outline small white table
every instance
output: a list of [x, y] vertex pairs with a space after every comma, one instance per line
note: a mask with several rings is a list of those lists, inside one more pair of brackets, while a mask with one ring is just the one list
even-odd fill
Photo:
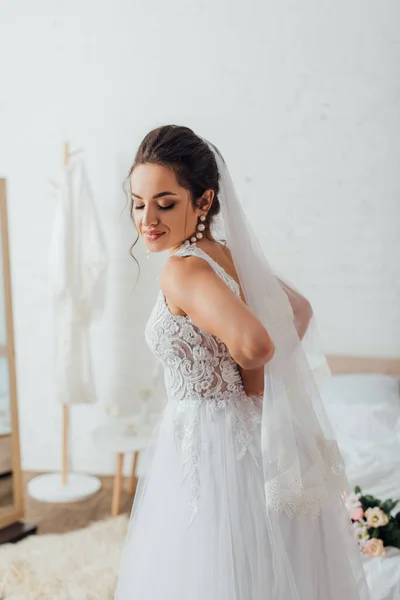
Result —
[[150, 414], [146, 423], [141, 422], [140, 416], [135, 416], [116, 418], [112, 418], [108, 423], [99, 426], [93, 431], [92, 436], [93, 442], [97, 448], [117, 454], [117, 466], [114, 481], [111, 514], [116, 517], [119, 513], [123, 478], [123, 472], [124, 454], [127, 452], [133, 452], [133, 460], [132, 469], [128, 484], [128, 489], [129, 493], [133, 494], [135, 489], [137, 477], [136, 474], [137, 464], [140, 451], [147, 447], [153, 430], [158, 418], [159, 414]]

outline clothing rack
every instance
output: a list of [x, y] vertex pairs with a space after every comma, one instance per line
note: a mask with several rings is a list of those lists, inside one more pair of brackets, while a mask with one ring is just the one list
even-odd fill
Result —
[[[69, 405], [62, 403], [62, 456], [61, 473], [48, 473], [35, 477], [28, 482], [27, 486], [27, 490], [30, 496], [42, 502], [63, 503], [76, 502], [94, 494], [101, 488], [101, 482], [96, 476], [78, 473], [69, 472], [69, 463], [68, 459], [69, 449], [69, 424], [70, 416]], [[79, 149], [71, 153], [69, 143], [65, 142], [63, 146], [63, 164], [64, 170], [69, 165], [71, 157], [81, 151]]]

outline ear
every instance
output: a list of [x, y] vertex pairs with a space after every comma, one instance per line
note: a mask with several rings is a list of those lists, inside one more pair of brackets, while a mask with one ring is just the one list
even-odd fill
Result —
[[209, 189], [205, 191], [202, 196], [198, 199], [197, 203], [198, 209], [198, 215], [203, 214], [208, 212], [212, 204], [214, 197], [214, 190]]

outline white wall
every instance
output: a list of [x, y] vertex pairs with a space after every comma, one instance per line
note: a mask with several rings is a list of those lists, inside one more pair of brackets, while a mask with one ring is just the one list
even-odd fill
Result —
[[[136, 267], [127, 254], [132, 237], [120, 183], [133, 158], [135, 147], [149, 128], [171, 122], [188, 125], [217, 144], [228, 161], [249, 214], [273, 262], [312, 299], [328, 352], [398, 356], [400, 352], [399, 192], [400, 116], [398, 67], [400, 55], [398, 2], [333, 2], [282, 0], [278, 3], [215, 0], [197, 1], [69, 0], [63, 4], [45, 0], [2, 0], [0, 7], [0, 176], [7, 176], [23, 467], [27, 469], [57, 469], [60, 456], [60, 409], [53, 401], [51, 308], [47, 277], [47, 255], [54, 208], [48, 181], [59, 176], [63, 141], [70, 140], [74, 147], [83, 147], [110, 251], [109, 294], [106, 314], [92, 331], [97, 381], [102, 404], [117, 400], [126, 408], [135, 402], [135, 393], [154, 365], [144, 343], [143, 328], [157, 289], [156, 277], [162, 257], [146, 261], [138, 248], [142, 272], [135, 290]], [[98, 453], [90, 442], [92, 428], [106, 418], [100, 405], [72, 409], [73, 465], [78, 471], [111, 472], [112, 458]]]

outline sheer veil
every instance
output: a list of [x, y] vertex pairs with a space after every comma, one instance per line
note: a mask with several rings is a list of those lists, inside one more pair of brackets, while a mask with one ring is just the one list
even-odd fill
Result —
[[[274, 587], [273, 596], [275, 600], [321, 600], [333, 597], [349, 600], [368, 599], [369, 595], [364, 579], [360, 555], [344, 505], [343, 496], [348, 487], [342, 458], [320, 396], [320, 385], [329, 372], [324, 354], [320, 347], [313, 316], [303, 341], [299, 339], [294, 323], [294, 317], [289, 297], [269, 263], [243, 211], [227, 167], [218, 150], [208, 142], [215, 155], [220, 175], [220, 196], [221, 212], [211, 233], [223, 238], [231, 252], [247, 304], [265, 326], [275, 344], [275, 354], [264, 370], [264, 390], [262, 424], [262, 442], [266, 517], [274, 559]], [[318, 569], [326, 569], [326, 586], [333, 588], [325, 595], [312, 575], [316, 565]]]

